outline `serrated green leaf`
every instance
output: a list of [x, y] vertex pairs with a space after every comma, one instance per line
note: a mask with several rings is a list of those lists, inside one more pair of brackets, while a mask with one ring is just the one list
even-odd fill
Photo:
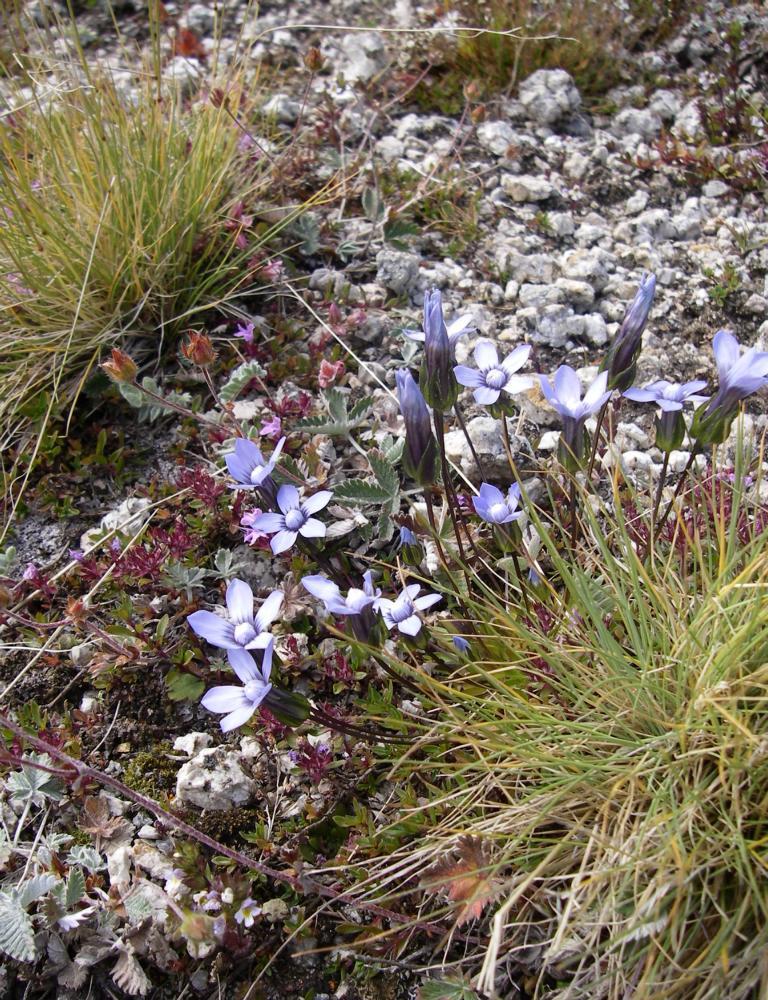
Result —
[[227, 381], [218, 392], [222, 402], [231, 402], [238, 396], [253, 378], [262, 378], [266, 375], [266, 371], [262, 365], [254, 359], [243, 363], [234, 370]]
[[365, 397], [354, 405], [349, 413], [349, 418], [350, 426], [357, 426], [369, 411], [373, 403], [372, 397]]
[[391, 499], [391, 493], [377, 485], [363, 481], [351, 481], [334, 487], [334, 500], [349, 503], [381, 503]]
[[18, 898], [22, 906], [27, 907], [50, 892], [61, 880], [56, 876], [51, 874], [41, 874], [33, 877], [24, 882], [17, 891]]
[[336, 388], [332, 387], [327, 389], [323, 393], [323, 397], [329, 413], [334, 420], [340, 423], [346, 423], [348, 419], [347, 414], [347, 396]]
[[421, 1000], [479, 1000], [478, 994], [468, 986], [462, 983], [443, 981], [431, 980], [422, 983], [419, 989]]
[[391, 496], [394, 496], [399, 490], [400, 482], [396, 471], [380, 451], [372, 450], [368, 455], [368, 459], [379, 486]]
[[0, 949], [14, 959], [18, 961], [30, 962], [34, 960], [36, 956], [33, 925], [30, 917], [26, 912], [19, 898], [13, 891], [9, 892], [2, 891], [0, 895]]
[[32, 762], [37, 762], [46, 767], [51, 767], [52, 761], [48, 755], [29, 754], [22, 759], [22, 769], [10, 774], [6, 780], [6, 787], [11, 793], [11, 797], [17, 803], [23, 803], [29, 798], [34, 806], [42, 806], [46, 797], [59, 802], [64, 796], [64, 785], [61, 780], [45, 771], [35, 767]]
[[79, 902], [85, 894], [85, 880], [82, 871], [78, 868], [72, 868], [69, 873], [66, 885], [65, 906], [68, 908]]
[[166, 676], [165, 680], [168, 696], [173, 701], [181, 701], [185, 700], [196, 701], [202, 696], [205, 685], [202, 680], [189, 673], [177, 670], [173, 667]]

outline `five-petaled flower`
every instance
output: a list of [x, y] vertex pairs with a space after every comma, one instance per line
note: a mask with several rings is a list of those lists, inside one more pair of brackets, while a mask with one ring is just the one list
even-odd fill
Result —
[[588, 417], [598, 411], [611, 395], [611, 390], [607, 390], [608, 371], [601, 371], [587, 390], [582, 400], [580, 381], [575, 371], [569, 365], [562, 365], [557, 369], [552, 384], [546, 375], [539, 375], [542, 390], [549, 403], [561, 415], [563, 428], [560, 440], [560, 457], [563, 464], [569, 467], [575, 462], [579, 463], [584, 451], [584, 425]]
[[515, 374], [528, 359], [531, 349], [530, 345], [521, 345], [514, 349], [509, 356], [500, 362], [495, 346], [489, 341], [483, 339], [474, 347], [474, 356], [478, 370], [460, 364], [454, 368], [456, 379], [461, 385], [473, 388], [476, 402], [483, 405], [489, 405], [497, 402], [502, 391], [511, 394], [516, 394], [533, 387], [533, 378]]
[[271, 671], [274, 643], [271, 635], [263, 651], [260, 667], [246, 649], [228, 649], [227, 654], [230, 665], [241, 682], [241, 685], [227, 685], [215, 687], [206, 692], [201, 701], [202, 706], [215, 714], [225, 713], [219, 724], [224, 733], [245, 725], [273, 689], [269, 679]]
[[325, 537], [326, 525], [311, 516], [325, 507], [332, 499], [332, 492], [326, 490], [318, 492], [302, 501], [297, 490], [293, 485], [283, 485], [278, 489], [276, 501], [281, 513], [264, 513], [255, 518], [252, 527], [268, 535], [274, 535], [270, 543], [272, 552], [276, 555], [286, 551], [296, 542], [298, 535], [308, 538], [318, 538]]
[[336, 584], [323, 575], [311, 575], [303, 578], [302, 584], [307, 591], [324, 603], [326, 610], [333, 614], [346, 616], [353, 615], [359, 615], [366, 608], [372, 605], [374, 610], [378, 610], [379, 600], [381, 596], [381, 589], [373, 586], [371, 570], [363, 575], [363, 588], [349, 588], [346, 598], [342, 597], [340, 589]]
[[713, 349], [719, 377], [719, 385], [716, 394], [696, 411], [690, 432], [699, 444], [720, 444], [727, 438], [731, 424], [741, 401], [768, 383], [768, 353], [749, 348], [741, 354], [741, 346], [736, 338], [730, 331], [723, 329], [714, 334]]
[[269, 459], [265, 459], [259, 447], [252, 441], [246, 438], [237, 438], [235, 442], [235, 450], [225, 455], [225, 459], [229, 473], [236, 481], [236, 485], [232, 488], [258, 488], [263, 486], [273, 471], [284, 446], [286, 438], [282, 437], [276, 445]]
[[268, 629], [277, 616], [284, 599], [283, 591], [274, 591], [264, 601], [258, 611], [254, 615], [254, 598], [250, 586], [242, 580], [234, 579], [227, 586], [226, 597], [229, 620], [217, 614], [207, 611], [196, 611], [186, 619], [194, 632], [215, 646], [229, 650], [265, 648], [271, 640]]
[[492, 524], [504, 524], [512, 522], [518, 519], [523, 515], [523, 511], [518, 509], [521, 497], [520, 488], [516, 483], [511, 485], [506, 496], [496, 487], [487, 483], [483, 483], [477, 496], [472, 498], [472, 502], [477, 513], [482, 519]]
[[706, 387], [706, 382], [702, 380], [695, 380], [681, 384], [673, 383], [666, 380], [658, 380], [641, 387], [633, 387], [626, 390], [623, 394], [626, 398], [638, 402], [652, 402], [659, 406], [663, 412], [679, 411], [683, 408], [683, 404], [687, 401], [697, 404], [705, 401], [708, 397], [700, 395], [700, 390]]
[[421, 629], [422, 623], [416, 612], [425, 610], [443, 598], [437, 594], [426, 594], [421, 597], [416, 597], [422, 588], [417, 584], [412, 584], [405, 587], [395, 601], [382, 598], [379, 601], [379, 608], [387, 628], [390, 632], [395, 627], [402, 633], [409, 636], [416, 636]]

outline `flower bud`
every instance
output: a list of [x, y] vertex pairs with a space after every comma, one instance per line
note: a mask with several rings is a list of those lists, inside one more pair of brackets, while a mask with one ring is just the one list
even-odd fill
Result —
[[308, 700], [298, 693], [285, 690], [272, 685], [262, 704], [283, 724], [290, 727], [297, 727], [307, 719], [312, 709]]
[[453, 370], [453, 354], [442, 310], [441, 295], [439, 291], [425, 293], [424, 308], [424, 332], [425, 336], [424, 357], [420, 377], [425, 401], [436, 410], [443, 412], [449, 410], [457, 399], [459, 388]]
[[321, 69], [323, 64], [323, 58], [319, 48], [315, 46], [311, 46], [304, 55], [303, 59], [305, 66], [310, 72], [315, 73]]
[[679, 448], [685, 436], [685, 424], [681, 410], [665, 411], [655, 418], [655, 446], [668, 455], [674, 450]]
[[654, 275], [644, 274], [637, 292], [626, 312], [619, 330], [601, 366], [601, 371], [608, 371], [608, 388], [623, 392], [631, 387], [635, 380], [637, 359], [642, 345], [642, 336], [654, 298], [656, 279]]
[[213, 363], [216, 357], [216, 354], [211, 341], [207, 335], [196, 331], [189, 331], [189, 338], [181, 347], [182, 354], [192, 363], [201, 367], [206, 367]]
[[117, 383], [133, 383], [138, 370], [137, 366], [131, 357], [122, 351], [116, 348], [112, 348], [111, 353], [111, 360], [101, 363], [100, 367], [104, 370], [111, 380]]
[[432, 431], [430, 416], [424, 397], [408, 369], [399, 369], [396, 374], [396, 378], [400, 408], [404, 419], [406, 431], [406, 441], [403, 462], [407, 474], [422, 486], [434, 486], [436, 473], [437, 445]]

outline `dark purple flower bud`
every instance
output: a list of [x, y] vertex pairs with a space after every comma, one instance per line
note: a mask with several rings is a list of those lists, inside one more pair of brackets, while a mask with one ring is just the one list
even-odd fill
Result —
[[401, 412], [404, 419], [406, 431], [406, 442], [403, 462], [407, 474], [422, 486], [434, 486], [436, 475], [437, 446], [432, 430], [429, 411], [425, 399], [408, 369], [399, 369], [396, 374], [396, 381]]
[[435, 409], [442, 412], [450, 409], [455, 402], [458, 394], [458, 385], [453, 372], [453, 353], [442, 310], [441, 292], [435, 291], [425, 293], [424, 308], [424, 321], [425, 347], [420, 379], [426, 401]]
[[637, 359], [641, 348], [641, 339], [653, 301], [656, 283], [655, 275], [643, 274], [638, 291], [626, 312], [619, 330], [600, 369], [608, 372], [608, 388], [623, 391], [629, 389], [635, 379]]

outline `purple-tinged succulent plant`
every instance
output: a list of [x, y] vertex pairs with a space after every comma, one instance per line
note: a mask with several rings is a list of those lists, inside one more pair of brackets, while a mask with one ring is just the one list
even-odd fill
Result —
[[482, 483], [478, 495], [471, 499], [476, 512], [482, 519], [492, 524], [498, 525], [512, 522], [520, 518], [524, 512], [519, 507], [521, 498], [520, 487], [516, 483], [511, 485], [506, 496], [496, 487], [487, 483]]
[[389, 631], [396, 627], [403, 635], [416, 636], [422, 628], [422, 622], [416, 612], [425, 610], [442, 599], [441, 595], [435, 594], [426, 594], [421, 597], [416, 597], [422, 588], [417, 584], [412, 584], [405, 587], [399, 596], [394, 601], [383, 598], [379, 600], [379, 610]]
[[254, 615], [254, 598], [250, 586], [242, 580], [234, 579], [227, 586], [226, 597], [229, 620], [211, 611], [198, 611], [188, 616], [187, 622], [196, 633], [214, 646], [230, 650], [247, 649], [263, 649], [271, 640], [268, 629], [277, 616], [284, 599], [283, 591], [274, 591], [264, 601], [258, 611]]
[[509, 394], [516, 394], [533, 387], [533, 378], [515, 373], [526, 363], [532, 348], [528, 345], [521, 345], [514, 349], [509, 356], [500, 362], [496, 348], [491, 341], [482, 340], [474, 347], [474, 354], [477, 370], [460, 364], [453, 369], [458, 382], [462, 385], [472, 388], [475, 401], [482, 405], [489, 405], [497, 402], [503, 390]]
[[560, 443], [559, 456], [565, 467], [572, 468], [580, 463], [584, 453], [584, 425], [588, 417], [596, 413], [611, 395], [611, 390], [607, 390], [608, 372], [601, 371], [587, 390], [582, 400], [580, 381], [575, 371], [569, 365], [562, 365], [556, 370], [552, 384], [546, 375], [539, 375], [542, 390], [549, 403], [561, 415], [563, 427]]
[[291, 485], [283, 485], [278, 489], [276, 501], [281, 513], [264, 513], [255, 518], [252, 523], [253, 528], [273, 537], [269, 545], [276, 556], [292, 547], [299, 535], [306, 538], [321, 538], [326, 536], [326, 525], [311, 516], [327, 506], [332, 497], [332, 492], [327, 490], [320, 491], [302, 501], [296, 488]]
[[261, 665], [257, 665], [250, 653], [243, 649], [228, 649], [228, 661], [242, 685], [227, 685], [215, 687], [206, 692], [201, 701], [202, 706], [213, 713], [224, 713], [224, 718], [219, 721], [223, 732], [227, 732], [245, 725], [272, 690], [272, 685], [269, 680], [271, 671], [274, 642], [271, 636], [264, 648]]

